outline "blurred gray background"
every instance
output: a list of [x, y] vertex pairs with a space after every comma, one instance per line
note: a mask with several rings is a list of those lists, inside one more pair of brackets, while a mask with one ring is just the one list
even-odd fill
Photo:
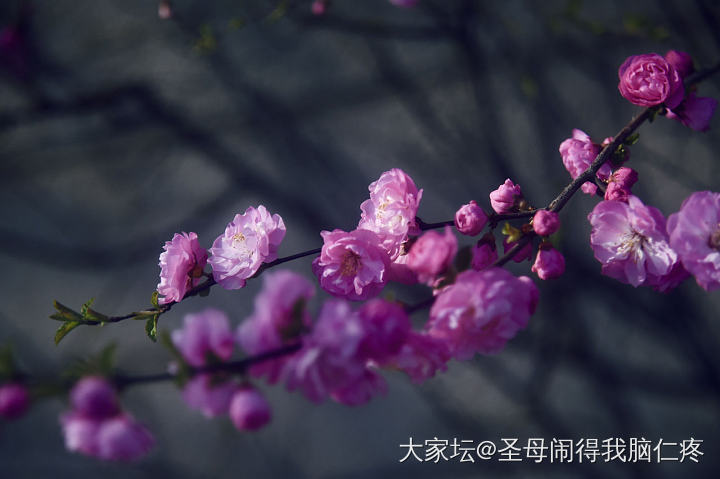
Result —
[[[458, 206], [474, 198], [488, 208], [487, 194], [509, 176], [520, 184], [532, 204], [545, 205], [568, 181], [557, 147], [577, 127], [599, 140], [616, 133], [638, 111], [617, 92], [617, 68], [628, 55], [676, 48], [691, 53], [701, 67], [720, 61], [720, 3], [711, 0], [632, 2], [422, 0], [415, 9], [395, 8], [385, 0], [336, 0], [325, 17], [312, 17], [309, 1], [174, 1], [174, 20], [158, 20], [156, 0], [19, 1], [5, 0], [0, 6], [0, 25], [17, 33], [0, 47], [0, 343], [12, 343], [25, 370], [56, 375], [67, 362], [117, 342], [119, 367], [130, 374], [165, 370], [168, 352], [146, 339], [141, 322], [75, 330], [56, 348], [53, 343], [52, 299], [76, 308], [93, 296], [98, 310], [116, 315], [146, 306], [158, 280], [158, 255], [175, 231], [195, 231], [207, 247], [236, 213], [259, 203], [282, 215], [288, 230], [280, 255], [320, 246], [319, 230], [355, 227], [369, 183], [391, 167], [403, 168], [425, 192], [419, 215], [429, 222], [450, 219]], [[416, 387], [402, 374], [388, 373], [389, 393], [358, 409], [328, 403], [317, 406], [279, 387], [265, 389], [275, 409], [272, 425], [255, 434], [237, 433], [226, 419], [209, 421], [186, 407], [171, 383], [128, 389], [123, 404], [156, 433], [158, 446], [147, 458], [132, 466], [108, 464], [65, 452], [56, 417], [67, 405], [59, 399], [39, 403], [20, 421], [0, 424], [0, 477], [110, 478], [291, 477], [301, 478], [432, 477], [716, 477], [720, 467], [720, 295], [702, 291], [692, 280], [667, 296], [602, 277], [589, 245], [587, 215], [597, 199], [578, 194], [564, 211], [561, 247], [569, 265], [562, 279], [539, 284], [541, 303], [529, 326], [497, 356], [452, 363], [447, 373]], [[410, 435], [417, 443], [433, 437], [496, 441], [503, 437], [573, 438], [644, 437], [655, 442], [703, 439], [701, 463], [624, 464], [442, 463], [398, 463]], [[643, 128], [629, 164], [640, 172], [639, 197], [670, 215], [691, 191], [719, 189], [720, 120], [715, 119], [709, 133], [698, 133], [662, 118]], [[161, 319], [161, 329], [179, 326], [185, 313], [211, 306], [225, 309], [235, 325], [250, 313], [259, 281], [236, 293], [214, 289], [208, 298], [190, 298]], [[701, 84], [700, 94], [720, 98], [720, 76]], [[394, 288], [403, 300], [423, 299], [423, 288]], [[310, 276], [310, 257], [287, 266]], [[529, 275], [528, 262], [511, 269]]]

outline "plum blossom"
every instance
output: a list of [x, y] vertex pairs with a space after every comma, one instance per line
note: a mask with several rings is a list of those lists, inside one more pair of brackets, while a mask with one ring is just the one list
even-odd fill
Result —
[[472, 269], [479, 271], [485, 269], [494, 263], [498, 258], [495, 239], [492, 233], [488, 233], [480, 239], [472, 248], [472, 256], [471, 265]]
[[[590, 167], [592, 163], [601, 151], [601, 146], [593, 142], [589, 135], [578, 129], [573, 129], [571, 138], [565, 140], [560, 144], [559, 149], [564, 166], [574, 180]], [[603, 180], [607, 180], [612, 172], [610, 164], [604, 163], [597, 172], [597, 177]], [[597, 186], [589, 181], [583, 184], [581, 188], [584, 193], [594, 195], [597, 190]]]
[[73, 409], [82, 413], [84, 416], [95, 419], [101, 419], [111, 417], [119, 413], [120, 409], [116, 394], [115, 388], [104, 378], [100, 376], [86, 376], [76, 383], [70, 393], [70, 403]]
[[664, 104], [669, 108], [674, 108], [680, 104], [684, 96], [684, 88], [681, 76], [678, 72], [665, 58], [655, 53], [631, 56], [625, 60], [618, 70], [619, 82], [618, 87], [622, 96], [635, 105], [649, 107]]
[[381, 363], [396, 354], [401, 348], [411, 330], [411, 323], [406, 311], [398, 304], [377, 298], [367, 302], [358, 310], [358, 314], [363, 323], [365, 330], [365, 334], [358, 347], [360, 356], [366, 359]]
[[636, 287], [642, 285], [656, 286], [664, 282], [667, 275], [671, 274], [678, 261], [678, 255], [668, 242], [665, 219], [661, 212], [653, 207], [644, 205], [638, 197], [630, 195], [627, 203], [619, 201], [602, 201], [598, 203], [588, 217], [592, 227], [590, 242], [596, 258], [602, 265], [602, 273], [618, 280]]
[[231, 420], [237, 429], [243, 431], [252, 431], [260, 429], [270, 421], [272, 416], [270, 405], [260, 391], [249, 385], [238, 388], [233, 394], [229, 409], [229, 415]]
[[437, 276], [448, 270], [457, 252], [458, 246], [456, 237], [452, 232], [449, 226], [445, 226], [444, 235], [434, 231], [428, 231], [418, 238], [411, 248], [408, 254], [407, 265], [412, 271], [416, 273], [419, 281], [426, 283], [432, 283]]
[[183, 328], [172, 332], [172, 341], [183, 357], [191, 366], [198, 367], [205, 365], [210, 354], [222, 360], [228, 360], [233, 353], [234, 340], [228, 319], [224, 312], [213, 308], [209, 308], [201, 312], [185, 315]]
[[[285, 270], [263, 274], [263, 287], [260, 293], [256, 296], [252, 315], [243, 321], [238, 328], [236, 336], [239, 345], [247, 354], [254, 355], [279, 348], [298, 337], [302, 333], [311, 328], [311, 317], [303, 305], [314, 296], [315, 289], [309, 281], [299, 274]], [[273, 383], [277, 381], [286, 358], [282, 357], [253, 365], [249, 371], [255, 376], [267, 375], [268, 382]]]
[[370, 198], [361, 204], [361, 219], [358, 225], [358, 229], [373, 231], [378, 235], [391, 260], [395, 260], [400, 253], [402, 244], [408, 239], [408, 235], [418, 235], [420, 230], [416, 220], [417, 211], [422, 197], [422, 189], [418, 190], [412, 178], [401, 169], [395, 168], [383, 173], [380, 178], [369, 185]]
[[216, 380], [211, 374], [198, 374], [188, 381], [184, 386], [182, 392], [182, 396], [187, 405], [191, 408], [201, 412], [207, 418], [212, 418], [224, 415], [228, 413], [232, 397], [235, 391], [236, 387], [231, 381]]
[[620, 201], [627, 202], [630, 195], [632, 186], [638, 181], [638, 173], [631, 168], [625, 167], [621, 167], [612, 174], [609, 180], [605, 195], [605, 200], [610, 201]]
[[565, 270], [565, 260], [563, 256], [560, 252], [553, 248], [551, 244], [547, 243], [542, 243], [539, 248], [536, 259], [531, 269], [531, 271], [537, 274], [539, 278], [545, 280], [557, 278], [563, 274]]
[[131, 416], [125, 413], [101, 422], [97, 434], [97, 457], [104, 460], [121, 461], [134, 461], [146, 455], [155, 444], [155, 440], [147, 428], [138, 422]]
[[404, 343], [396, 355], [383, 362], [382, 366], [391, 368], [395, 368], [404, 372], [408, 375], [413, 383], [419, 384], [432, 377], [439, 371], [446, 371], [447, 363], [451, 357], [450, 348], [445, 340], [424, 332], [410, 331]]
[[0, 417], [9, 420], [21, 417], [28, 409], [30, 402], [30, 396], [27, 389], [23, 384], [16, 382], [10, 382], [0, 386]]
[[495, 190], [493, 191], [489, 195], [492, 207], [496, 213], [501, 214], [512, 212], [517, 210], [520, 202], [523, 198], [523, 197], [520, 185], [513, 183], [509, 178]]
[[159, 259], [159, 266], [161, 267], [160, 282], [157, 287], [159, 304], [165, 304], [181, 301], [189, 289], [198, 285], [202, 278], [204, 268], [208, 259], [207, 251], [199, 245], [197, 234], [193, 232], [189, 233], [182, 232], [175, 234], [172, 240], [165, 243], [164, 250]]
[[707, 291], [712, 291], [720, 288], [720, 193], [704, 191], [692, 193], [683, 203], [679, 211], [670, 215], [667, 225], [670, 245], [677, 253], [685, 269], [694, 276], [698, 284]]
[[377, 235], [372, 231], [361, 229], [348, 232], [337, 229], [331, 232], [326, 230], [321, 232], [324, 242], [320, 255], [312, 264], [312, 268], [319, 281], [322, 288], [333, 295], [356, 301], [364, 300], [377, 295], [386, 284], [390, 260]]
[[484, 228], [488, 220], [488, 216], [478, 204], [473, 200], [464, 205], [456, 212], [454, 221], [457, 229], [461, 234], [472, 236], [478, 235]]
[[666, 54], [664, 58], [678, 73], [683, 79], [694, 72], [693, 60], [689, 54], [685, 52], [674, 50], [669, 50]]
[[694, 130], [703, 132], [708, 130], [711, 119], [718, 105], [718, 100], [708, 97], [698, 97], [695, 92], [690, 92], [684, 101], [677, 107], [667, 111], [667, 118], [673, 119]]
[[237, 214], [227, 226], [225, 232], [215, 240], [210, 250], [211, 256], [208, 261], [212, 266], [214, 280], [225, 289], [238, 289], [244, 287], [247, 279], [255, 274], [263, 262], [270, 262], [277, 259], [277, 250], [285, 235], [286, 229], [282, 219], [278, 214], [271, 215], [264, 206], [260, 205], [257, 209], [249, 206], [243, 215]]
[[560, 221], [559, 216], [556, 212], [547, 210], [538, 210], [533, 217], [533, 228], [536, 233], [541, 236], [549, 236], [555, 233], [560, 228]]
[[476, 353], [490, 354], [499, 352], [518, 331], [525, 328], [536, 307], [538, 295], [537, 289], [528, 277], [516, 277], [503, 268], [491, 268], [479, 272], [468, 270], [458, 275], [455, 283], [445, 289], [437, 298], [430, 311], [430, 318], [426, 326], [427, 334], [446, 341], [454, 358], [461, 360], [470, 359]]

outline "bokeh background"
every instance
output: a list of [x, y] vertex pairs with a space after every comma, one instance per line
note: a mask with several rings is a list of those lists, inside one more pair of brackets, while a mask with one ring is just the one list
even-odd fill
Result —
[[[140, 322], [74, 330], [57, 348], [53, 343], [52, 299], [77, 308], [93, 296], [98, 310], [116, 315], [146, 306], [158, 280], [157, 256], [175, 231], [195, 231], [207, 247], [236, 213], [259, 203], [282, 215], [288, 229], [281, 256], [320, 246], [319, 230], [355, 227], [369, 183], [390, 167], [403, 168], [425, 192], [419, 215], [428, 222], [450, 219], [458, 206], [474, 198], [488, 208], [487, 194], [509, 176], [520, 184], [532, 204], [545, 205], [568, 181], [557, 147], [577, 127], [599, 140], [616, 132], [639, 110], [617, 94], [617, 67], [629, 54], [684, 49], [703, 67], [720, 61], [720, 4], [712, 0], [634, 2], [421, 0], [417, 8], [397, 8], [385, 0], [336, 0], [322, 18], [310, 14], [310, 1], [174, 1], [172, 20], [159, 20], [155, 0], [4, 0], [0, 5], [0, 293], [0, 343], [11, 343], [24, 369], [54, 376], [69, 362], [116, 342], [118, 367], [129, 373], [163, 371], [170, 355], [148, 340]], [[401, 374], [388, 373], [389, 393], [358, 409], [327, 402], [319, 407], [279, 387], [265, 389], [275, 409], [273, 424], [256, 434], [238, 434], [227, 420], [209, 421], [186, 407], [171, 383], [132, 388], [123, 396], [124, 405], [156, 433], [158, 446], [147, 458], [132, 466], [108, 464], [65, 452], [56, 416], [67, 406], [59, 398], [39, 403], [20, 421], [0, 424], [0, 477], [110, 478], [291, 477], [300, 478], [433, 477], [716, 477], [720, 467], [720, 298], [689, 281], [667, 296], [602, 277], [589, 245], [587, 214], [597, 200], [578, 194], [564, 210], [561, 247], [569, 265], [562, 279], [538, 283], [542, 300], [528, 327], [499, 355], [450, 364], [449, 371], [417, 387]], [[548, 464], [487, 462], [426, 464], [398, 463], [410, 436], [417, 442], [435, 438], [499, 441], [501, 437], [573, 438], [644, 437], [653, 441], [704, 440], [699, 464]], [[643, 126], [630, 164], [641, 173], [636, 194], [669, 215], [691, 191], [720, 188], [720, 119], [704, 134], [662, 118]], [[238, 292], [214, 289], [208, 298], [190, 298], [161, 319], [161, 329], [177, 328], [184, 314], [212, 306], [226, 310], [236, 325], [250, 312], [259, 281]], [[720, 76], [702, 83], [701, 94], [720, 98]], [[423, 299], [426, 290], [392, 287], [403, 300]], [[310, 257], [287, 265], [309, 276]], [[529, 275], [528, 262], [511, 268]]]

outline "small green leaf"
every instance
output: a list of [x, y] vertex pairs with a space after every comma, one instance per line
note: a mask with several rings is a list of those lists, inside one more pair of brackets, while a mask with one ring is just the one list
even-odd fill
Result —
[[510, 225], [510, 223], [506, 222], [503, 227], [502, 234], [508, 236], [507, 241], [512, 242], [518, 241], [522, 236], [522, 232], [521, 230]]
[[159, 315], [156, 314], [146, 321], [145, 328], [146, 333], [153, 342], [157, 342], [157, 333], [158, 319]]
[[80, 322], [76, 321], [65, 321], [57, 330], [54, 339], [56, 345], [71, 331], [81, 324]]
[[155, 308], [159, 308], [158, 298], [159, 296], [158, 291], [154, 291], [151, 296], [151, 303]]
[[94, 298], [91, 298], [81, 306], [80, 315], [85, 316], [90, 308], [94, 301]]
[[57, 312], [49, 317], [54, 320], [63, 321], [82, 321], [82, 316], [73, 310], [63, 305], [55, 300], [53, 303]]

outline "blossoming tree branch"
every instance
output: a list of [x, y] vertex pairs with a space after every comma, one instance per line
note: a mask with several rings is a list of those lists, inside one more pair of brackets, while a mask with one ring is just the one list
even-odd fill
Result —
[[[126, 387], [174, 379], [187, 405], [209, 418], [227, 416], [239, 430], [256, 430], [270, 422], [271, 407], [253, 382], [263, 379], [301, 393], [314, 403], [330, 399], [350, 406], [362, 405], [388, 389], [381, 370], [401, 370], [418, 384], [445, 370], [450, 359], [467, 360], [478, 354], [496, 354], [527, 324], [540, 299], [532, 277], [512, 275], [503, 265], [535, 258], [530, 270], [542, 281], [560, 277], [565, 269], [564, 257], [551, 240], [561, 226], [559, 212], [577, 191], [599, 197], [588, 217], [591, 227], [590, 244], [603, 274], [635, 287], [646, 286], [665, 293], [691, 277], [707, 292], [720, 287], [720, 192], [693, 192], [669, 218], [631, 193], [640, 174], [627, 165], [640, 125], [662, 115], [697, 131], [707, 130], [717, 105], [716, 99], [698, 96], [696, 84], [720, 66], [696, 74], [690, 55], [672, 50], [664, 56], [652, 53], [629, 57], [619, 68], [619, 90], [624, 99], [645, 108], [614, 136], [598, 142], [577, 128], [559, 145], [559, 154], [572, 180], [546, 207], [535, 207], [524, 197], [520, 186], [508, 178], [489, 194], [490, 211], [473, 200], [460, 207], [451, 221], [427, 224], [416, 215], [424, 193], [404, 171], [392, 168], [369, 185], [369, 197], [361, 205], [358, 226], [352, 231], [321, 231], [322, 247], [280, 258], [277, 253], [287, 231], [282, 218], [261, 205], [237, 214], [206, 250], [195, 232], [175, 234], [159, 257], [160, 280], [149, 308], [114, 317], [99, 312], [88, 301], [78, 312], [57, 302], [51, 318], [61, 322], [55, 342], [81, 325], [102, 325], [131, 319], [145, 321], [147, 334], [155, 341], [159, 336], [175, 358], [167, 370], [143, 375], [121, 375], [113, 366], [111, 348], [86, 361], [68, 381], [51, 382], [18, 369], [8, 349], [0, 355], [0, 415], [8, 420], [23, 415], [42, 390], [69, 396], [69, 409], [59, 418], [67, 450], [108, 460], [135, 460], [146, 454], [155, 442], [149, 430], [122, 408], [118, 396]], [[254, 311], [233, 330], [225, 312], [211, 308], [185, 316], [182, 326], [168, 334], [158, 334], [158, 319], [177, 303], [215, 287], [236, 291], [262, 274], [263, 285], [254, 302]], [[428, 299], [415, 305], [379, 297], [390, 281], [428, 288]], [[276, 267], [304, 256], [314, 256], [311, 274], [302, 275]], [[315, 313], [307, 308], [318, 287], [331, 295]], [[421, 329], [413, 329], [409, 315], [429, 307], [429, 317]], [[456, 233], [473, 238], [472, 246], [460, 248]], [[242, 359], [233, 359], [236, 348], [242, 352]]]

